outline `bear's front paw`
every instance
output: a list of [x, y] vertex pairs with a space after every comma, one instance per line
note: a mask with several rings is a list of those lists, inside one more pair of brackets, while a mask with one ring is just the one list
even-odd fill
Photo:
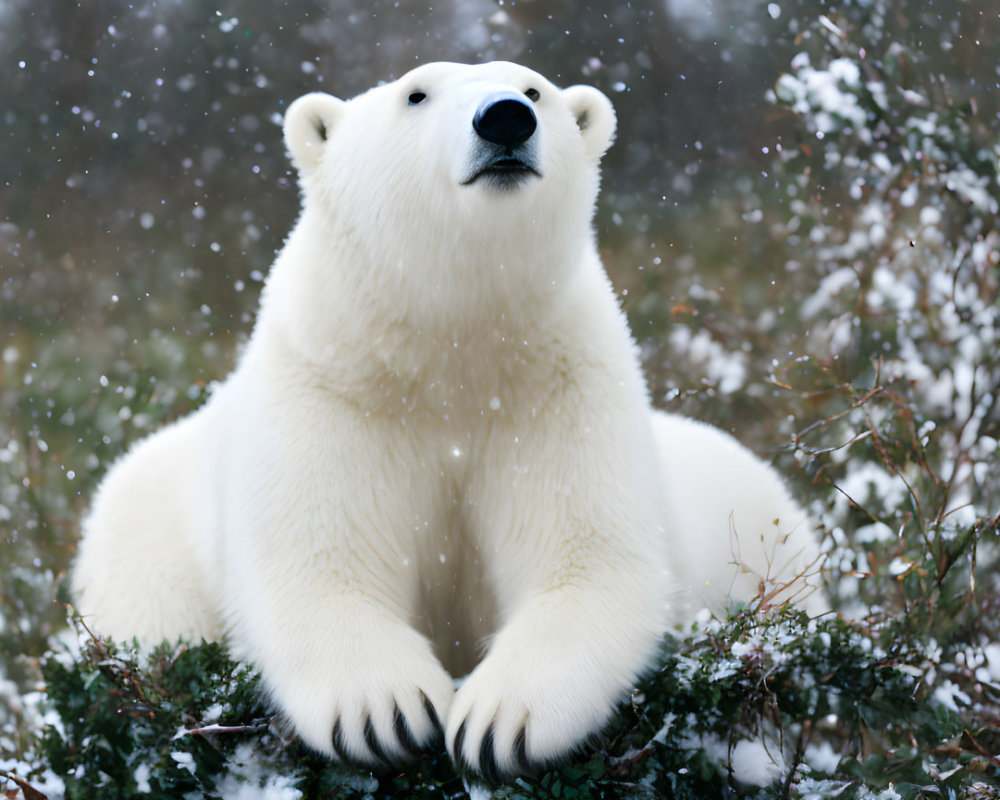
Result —
[[446, 738], [449, 752], [458, 767], [477, 774], [489, 785], [502, 784], [517, 775], [532, 775], [569, 756], [603, 728], [631, 676], [605, 671], [575, 654], [531, 650], [506, 658], [503, 649], [494, 648], [457, 691], [448, 720]]
[[307, 745], [343, 762], [375, 767], [394, 765], [443, 746], [442, 720], [446, 719], [453, 693], [451, 678], [436, 659], [427, 640], [403, 624], [386, 624], [384, 619], [362, 631], [356, 628], [348, 634], [310, 643], [293, 658], [285, 658], [271, 670], [262, 669], [263, 675], [289, 721]]

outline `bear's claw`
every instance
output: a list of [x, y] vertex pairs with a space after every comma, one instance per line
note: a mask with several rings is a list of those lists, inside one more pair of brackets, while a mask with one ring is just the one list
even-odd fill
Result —
[[407, 754], [414, 757], [418, 756], [426, 748], [421, 746], [415, 739], [408, 723], [398, 704], [394, 704], [393, 715], [393, 728], [397, 739], [400, 743]]
[[494, 735], [494, 728], [491, 723], [484, 736], [481, 743], [479, 753], [479, 772], [483, 779], [488, 784], [495, 785], [501, 781], [501, 771], [497, 763], [496, 759]]
[[472, 767], [465, 761], [463, 754], [463, 748], [467, 719], [460, 724], [455, 736], [452, 747], [452, 752], [453, 760], [460, 769], [465, 770], [474, 771]]
[[374, 756], [376, 760], [386, 765], [391, 765], [395, 759], [390, 758], [375, 732], [370, 715], [366, 716], [363, 732], [365, 742], [369, 750]]
[[443, 730], [436, 709], [422, 690], [420, 695], [431, 730], [428, 739], [421, 743], [414, 734], [410, 724], [397, 701], [393, 700], [392, 730], [399, 748], [379, 734], [370, 714], [366, 714], [362, 733], [367, 752], [363, 755], [352, 753], [347, 744], [340, 716], [336, 719], [332, 731], [331, 742], [338, 759], [343, 763], [369, 766], [378, 765], [390, 767], [439, 749], [443, 742]]
[[431, 727], [431, 733], [429, 739], [422, 744], [415, 737], [405, 715], [400, 708], [398, 704], [394, 702], [393, 718], [393, 730], [400, 745], [409, 756], [414, 757], [438, 750], [443, 742], [443, 728], [433, 704], [424, 692], [420, 691], [420, 695], [424, 710]]
[[526, 725], [520, 728], [513, 742], [513, 764], [511, 769], [502, 768], [498, 762], [495, 738], [495, 728], [493, 724], [488, 727], [479, 746], [478, 765], [471, 764], [465, 757], [463, 750], [467, 719], [458, 727], [452, 747], [453, 758], [457, 766], [463, 771], [477, 775], [487, 785], [496, 786], [506, 783], [518, 775], [530, 777], [538, 773], [540, 765], [532, 764], [527, 755], [527, 742]]
[[341, 726], [341, 721], [338, 717], [334, 724], [331, 738], [333, 747], [340, 761], [345, 763], [349, 763], [353, 761], [344, 744]]
[[431, 743], [429, 747], [433, 749], [437, 749], [443, 744], [444, 736], [444, 728], [433, 704], [424, 692], [421, 690], [420, 695], [427, 715], [434, 731]]
[[525, 775], [531, 775], [537, 772], [537, 768], [530, 763], [527, 754], [527, 744], [526, 725], [520, 728], [514, 742], [514, 755], [518, 770]]

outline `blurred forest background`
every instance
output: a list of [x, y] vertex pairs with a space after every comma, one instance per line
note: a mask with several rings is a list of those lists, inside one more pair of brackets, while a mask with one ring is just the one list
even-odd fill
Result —
[[217, 2], [194, 0], [0, 0], [0, 688], [0, 755], [23, 752], [26, 712], [14, 699], [36, 685], [39, 659], [66, 628], [64, 579], [91, 491], [126, 445], [197, 406], [231, 367], [249, 333], [262, 282], [298, 211], [297, 187], [280, 138], [282, 112], [297, 95], [319, 89], [347, 98], [426, 61], [513, 60], [536, 69], [558, 84], [592, 83], [612, 98], [619, 116], [618, 140], [606, 156], [596, 225], [604, 262], [631, 320], [657, 405], [717, 423], [777, 464], [816, 514], [830, 554], [831, 595], [844, 607], [883, 620], [910, 616], [913, 633], [964, 658], [967, 700], [999, 739], [1000, 649], [987, 659], [1000, 627], [996, 554], [1000, 483], [1000, 344], [998, 210], [1000, 199], [1000, 17], [995, 3], [960, 0], [589, 0], [514, 0]]

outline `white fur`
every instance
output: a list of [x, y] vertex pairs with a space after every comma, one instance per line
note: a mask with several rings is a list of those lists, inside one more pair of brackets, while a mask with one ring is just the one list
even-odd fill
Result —
[[[651, 410], [633, 343], [597, 255], [591, 224], [600, 158], [615, 134], [614, 112], [606, 98], [592, 87], [558, 88], [525, 67], [498, 63], [476, 66], [429, 64], [347, 102], [317, 93], [299, 99], [289, 109], [284, 133], [305, 194], [302, 214], [270, 274], [252, 339], [236, 370], [199, 411], [139, 444], [109, 471], [86, 522], [73, 580], [80, 609], [99, 631], [121, 638], [228, 637], [235, 654], [257, 664], [270, 691], [308, 745], [334, 756], [334, 726], [342, 756], [362, 762], [405, 757], [399, 714], [419, 746], [434, 741], [433, 707], [455, 757], [498, 778], [562, 756], [596, 731], [654, 654], [661, 632], [695, 606], [754, 595], [759, 581], [736, 573], [731, 531], [750, 569], [765, 573], [774, 548], [794, 554], [791, 576], [814, 557], [807, 521], [772, 471], [723, 433]], [[541, 176], [506, 192], [465, 184], [476, 143], [471, 117], [487, 93], [537, 89], [533, 142]], [[493, 736], [494, 766], [479, 760], [486, 737]], [[406, 101], [418, 89], [428, 98], [417, 106]], [[452, 677], [472, 672], [456, 692]]]

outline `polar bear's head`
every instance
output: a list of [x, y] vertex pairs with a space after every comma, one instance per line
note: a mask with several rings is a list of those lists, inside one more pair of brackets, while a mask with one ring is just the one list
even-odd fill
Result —
[[319, 212], [328, 228], [335, 228], [338, 247], [348, 238], [374, 262], [429, 261], [518, 261], [511, 249], [556, 244], [570, 255], [572, 242], [588, 241], [598, 182], [598, 162], [613, 140], [616, 116], [607, 97], [589, 86], [557, 87], [532, 70], [511, 63], [497, 62], [478, 65], [433, 63], [420, 66], [399, 79], [346, 101], [318, 92], [301, 97], [290, 106], [285, 117], [285, 143], [300, 174], [306, 213]]

